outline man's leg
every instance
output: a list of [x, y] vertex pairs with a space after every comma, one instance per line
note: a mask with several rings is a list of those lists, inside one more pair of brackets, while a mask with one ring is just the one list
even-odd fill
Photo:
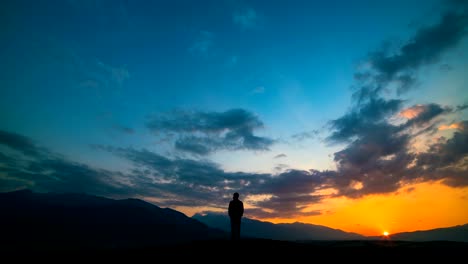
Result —
[[235, 219], [231, 219], [231, 240], [235, 240], [236, 236], [236, 226]]

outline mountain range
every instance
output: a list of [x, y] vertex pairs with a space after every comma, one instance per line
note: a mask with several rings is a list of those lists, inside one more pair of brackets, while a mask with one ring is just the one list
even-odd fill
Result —
[[35, 193], [28, 190], [22, 190], [8, 193], [0, 193], [0, 247], [5, 248], [77, 248], [138, 248], [165, 244], [163, 245], [203, 240], [226, 239], [228, 235], [223, 231], [211, 228], [197, 220], [188, 217], [182, 213], [168, 208], [162, 208], [139, 199], [128, 199], [118, 200], [84, 194], [68, 193]]
[[[387, 239], [382, 236], [364, 236], [356, 233], [346, 232], [338, 229], [334, 229], [320, 225], [307, 224], [298, 222], [288, 224], [284, 223], [276, 224], [251, 219], [247, 218], [243, 218], [242, 223], [242, 233], [248, 237], [257, 237], [269, 239], [295, 241], [326, 240], [376, 240]], [[428, 230], [409, 232], [391, 234], [390, 239], [394, 240], [409, 241], [449, 241], [468, 242], [468, 224], [450, 227]], [[230, 228], [229, 217], [225, 214], [208, 212], [201, 214], [196, 214], [192, 217], [212, 227], [229, 232]]]
[[[227, 241], [229, 237], [229, 220], [226, 215], [217, 213], [195, 214], [192, 218], [171, 208], [163, 208], [139, 199], [125, 199], [119, 200], [78, 193], [38, 193], [26, 190], [4, 193], [0, 193], [0, 249], [29, 248], [39, 249], [44, 248], [107, 248], [111, 249], [126, 248], [142, 248], [160, 245], [169, 245], [207, 241]], [[244, 239], [263, 239], [281, 241], [358, 241], [381, 240], [381, 237], [368, 237], [324, 226], [300, 223], [278, 224], [243, 218], [242, 223], [242, 234]], [[449, 241], [468, 242], [468, 225], [396, 234], [391, 235], [391, 240], [418, 241]]]
[[[289, 224], [274, 224], [270, 222], [255, 220], [244, 217], [242, 221], [241, 231], [244, 237], [250, 237], [280, 240], [300, 241], [313, 240], [359, 240], [366, 239], [366, 237], [356, 233], [352, 233], [319, 225], [307, 224], [298, 222]], [[210, 212], [206, 213], [193, 215], [192, 218], [199, 220], [209, 226], [229, 232], [230, 230], [230, 221], [227, 214], [213, 213]]]

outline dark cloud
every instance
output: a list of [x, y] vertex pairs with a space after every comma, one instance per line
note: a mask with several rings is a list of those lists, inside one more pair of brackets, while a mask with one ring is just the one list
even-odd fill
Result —
[[126, 126], [120, 125], [114, 125], [113, 128], [118, 131], [122, 133], [129, 134], [133, 134], [135, 133], [134, 129]]
[[468, 108], [468, 103], [466, 103], [462, 105], [458, 105], [456, 108], [456, 111], [462, 111]]
[[24, 154], [25, 155], [36, 156], [41, 154], [44, 150], [40, 148], [30, 139], [22, 135], [17, 134], [12, 132], [4, 131], [0, 130], [0, 144], [8, 147], [14, 150], [18, 151]]
[[370, 130], [379, 125], [379, 123], [383, 123], [386, 118], [396, 113], [401, 108], [404, 101], [396, 99], [388, 100], [381, 98], [372, 98], [368, 101], [357, 106], [348, 113], [341, 117], [330, 122], [330, 125], [333, 131], [327, 139], [328, 142], [348, 142], [364, 134], [373, 132], [368, 130]]
[[[259, 185], [248, 189], [249, 193], [254, 194], [267, 194], [272, 196], [270, 198], [251, 203], [259, 208], [264, 213], [268, 212], [269, 217], [293, 217], [302, 215], [306, 216], [311, 214], [306, 211], [307, 206], [319, 202], [328, 196], [311, 194], [317, 191], [328, 187], [327, 180], [328, 173], [324, 172], [314, 171], [288, 170], [288, 171], [269, 177]], [[317, 212], [312, 213], [317, 215]]]
[[278, 172], [282, 172], [289, 168], [289, 165], [285, 164], [278, 164], [274, 167], [274, 171], [280, 173]]
[[287, 155], [283, 153], [277, 155], [273, 158], [277, 159], [279, 158], [283, 158], [287, 157]]
[[280, 197], [274, 196], [268, 200], [255, 203], [257, 207], [255, 213], [257, 213], [256, 217], [288, 217], [292, 217], [316, 215], [321, 213], [316, 211], [312, 212], [307, 211], [306, 207], [319, 202], [324, 197], [307, 194], [302, 194], [300, 195], [289, 195], [291, 196], [284, 195]]
[[205, 206], [225, 208], [226, 204], [222, 197], [234, 190], [241, 190], [243, 195], [254, 194], [261, 194], [259, 188], [271, 179], [272, 175], [268, 174], [233, 172], [227, 172], [221, 169], [218, 164], [205, 160], [197, 160], [178, 158], [172, 159], [144, 149], [140, 150], [97, 145], [93, 146], [93, 150], [106, 151], [133, 163], [128, 172], [118, 172], [100, 169], [72, 161], [33, 144], [31, 139], [21, 135], [0, 130], [1, 139], [0, 144], [0, 191], [8, 191], [26, 188], [38, 191], [69, 192], [79, 192], [112, 197], [127, 197], [158, 198], [158, 205], [170, 207], [179, 206]]
[[433, 63], [437, 61], [442, 53], [456, 45], [466, 34], [467, 18], [466, 14], [460, 14], [453, 12], [449, 12], [444, 15], [439, 23], [430, 27], [420, 29], [412, 39], [406, 44], [401, 47], [398, 53], [393, 55], [383, 54], [380, 52], [374, 53], [371, 60], [373, 66], [382, 76], [383, 80], [391, 80], [400, 73], [407, 71], [412, 71], [423, 65]]
[[[403, 175], [400, 173], [411, 160], [407, 153], [410, 137], [406, 134], [397, 133], [400, 131], [399, 127], [383, 123], [369, 125], [358, 134], [358, 138], [351, 143], [344, 149], [334, 154], [334, 159], [337, 164], [337, 172], [336, 177], [332, 178], [333, 186], [339, 191], [339, 195], [343, 195], [351, 197], [359, 197], [363, 195], [375, 193], [386, 193], [394, 191], [399, 188], [400, 180]], [[361, 185], [359, 188], [355, 185]]]
[[409, 108], [401, 112], [404, 116], [407, 112], [408, 115], [412, 115], [404, 126], [421, 126], [427, 124], [435, 118], [441, 115], [449, 113], [453, 111], [451, 107], [443, 107], [438, 104], [432, 103], [424, 105], [417, 105]]
[[[289, 217], [321, 214], [320, 211], [309, 211], [308, 206], [328, 197], [338, 196], [357, 197], [374, 193], [386, 193], [400, 189], [400, 181], [442, 180], [450, 186], [467, 186], [465, 169], [467, 165], [467, 120], [457, 126], [460, 130], [449, 140], [442, 139], [431, 147], [427, 153], [409, 154], [406, 149], [408, 136], [394, 133], [398, 126], [390, 127], [386, 124], [373, 128], [374, 132], [362, 137], [343, 150], [334, 155], [339, 168], [335, 171], [297, 170], [290, 169], [276, 174], [260, 173], [230, 172], [225, 171], [217, 164], [207, 160], [198, 160], [179, 158], [170, 158], [145, 149], [124, 148], [95, 145], [94, 149], [111, 153], [132, 163], [131, 169], [125, 173], [93, 168], [87, 165], [71, 161], [35, 146], [26, 144], [14, 144], [1, 142], [2, 146], [14, 146], [22, 156], [13, 156], [3, 153], [4, 148], [0, 148], [0, 175], [1, 191], [5, 191], [26, 188], [42, 191], [69, 192], [82, 192], [113, 197], [136, 197], [157, 199], [157, 204], [164, 207], [193, 206], [217, 208], [225, 210], [230, 196], [236, 190], [246, 198], [251, 197], [249, 201], [253, 208], [246, 211], [251, 217]], [[319, 191], [335, 189], [334, 194], [324, 195]], [[32, 142], [29, 138], [15, 134], [25, 142]], [[24, 147], [30, 151], [22, 152], [18, 150]], [[411, 169], [407, 169], [409, 164], [415, 164]]]
[[454, 47], [466, 36], [468, 23], [468, 15], [465, 9], [458, 8], [454, 11], [452, 10], [445, 13], [437, 24], [427, 27], [419, 29], [414, 36], [405, 44], [395, 51], [382, 50], [370, 53], [369, 60], [370, 66], [355, 75], [356, 80], [359, 84], [355, 93], [354, 98], [360, 101], [377, 96], [391, 83], [395, 84], [397, 94], [401, 94], [410, 89], [416, 82], [415, 74], [417, 70], [423, 66], [429, 65], [438, 62], [442, 55], [447, 51]]
[[[364, 195], [397, 191], [403, 183], [440, 180], [451, 186], [467, 186], [466, 173], [467, 164], [466, 141], [464, 130], [456, 131], [451, 139], [443, 139], [429, 146], [429, 151], [414, 150], [411, 144], [425, 136], [436, 134], [439, 123], [444, 122], [444, 116], [463, 110], [466, 106], [446, 107], [433, 103], [417, 105], [404, 109], [405, 100], [390, 98], [388, 91], [395, 90], [398, 96], [415, 86], [418, 70], [425, 66], [438, 62], [444, 53], [454, 47], [466, 36], [468, 23], [466, 8], [452, 9], [441, 16], [440, 22], [431, 26], [422, 28], [405, 44], [394, 51], [385, 49], [370, 53], [366, 66], [356, 73], [352, 106], [347, 113], [329, 123], [331, 131], [326, 140], [332, 143], [346, 143], [345, 147], [333, 155], [338, 169], [329, 175], [325, 182], [337, 190], [337, 196], [360, 197]], [[407, 119], [395, 122], [396, 117]], [[449, 127], [463, 127], [457, 124]]]
[[468, 176], [467, 172], [468, 164], [468, 119], [459, 123], [458, 128], [451, 139], [440, 138], [437, 142], [430, 146], [429, 151], [418, 154], [416, 165], [412, 171], [424, 176], [426, 180], [442, 180], [447, 184], [451, 186], [468, 186]]
[[73, 192], [84, 192], [105, 195], [109, 195], [128, 194], [129, 189], [123, 188], [116, 179], [124, 176], [121, 173], [92, 168], [86, 165], [78, 163], [68, 160], [33, 143], [31, 139], [21, 135], [5, 131], [0, 131], [1, 138], [0, 142], [0, 146], [6, 146], [22, 154], [18, 155], [13, 152], [0, 148], [0, 163], [2, 163], [0, 170], [1, 174], [0, 179], [2, 191], [15, 190], [17, 189], [28, 188], [40, 191]]
[[[96, 146], [99, 148], [131, 161], [136, 169], [133, 170], [130, 176], [135, 187], [139, 187], [151, 185], [155, 192], [150, 196], [155, 196], [162, 200], [162, 204], [166, 206], [175, 206], [179, 205], [190, 206], [200, 206], [225, 207], [222, 197], [232, 189], [241, 190], [245, 193], [256, 193], [253, 186], [256, 186], [272, 177], [268, 174], [262, 174], [235, 172], [226, 172], [219, 167], [219, 165], [209, 161], [203, 160], [182, 159], [182, 158], [169, 159], [159, 154], [146, 150], [137, 150], [130, 148], [117, 148], [105, 146]], [[252, 191], [246, 190], [252, 187]]]
[[291, 137], [296, 140], [301, 141], [302, 141], [316, 137], [319, 133], [319, 131], [317, 130], [311, 130], [313, 131], [309, 131], [293, 134]]
[[223, 170], [216, 164], [208, 161], [185, 159], [169, 159], [158, 154], [147, 150], [137, 150], [130, 148], [117, 148], [102, 146], [100, 148], [132, 161], [138, 170], [133, 170], [131, 179], [150, 179], [158, 197], [163, 200], [165, 206], [210, 206], [225, 209], [228, 201], [223, 200], [222, 196], [230, 196], [234, 190], [239, 191], [244, 198], [253, 195], [266, 195], [271, 198], [251, 203], [269, 212], [270, 216], [278, 217], [284, 215], [308, 215], [309, 213], [301, 211], [309, 204], [324, 198], [324, 196], [310, 194], [326, 186], [326, 173], [315, 171], [306, 171], [290, 170], [276, 175], [268, 174], [233, 172], [227, 172]]
[[[342, 117], [331, 122], [333, 130], [328, 139], [331, 142], [343, 142], [348, 143], [344, 149], [334, 153], [334, 160], [337, 166], [336, 174], [329, 178], [328, 183], [338, 191], [337, 195], [357, 198], [370, 194], [396, 192], [405, 182], [439, 180], [446, 176], [445, 180], [454, 179], [451, 175], [455, 175], [457, 170], [466, 170], [466, 166], [460, 163], [468, 154], [464, 151], [453, 147], [453, 140], [463, 146], [463, 136], [462, 132], [456, 132], [452, 139], [431, 146], [428, 153], [421, 152], [417, 155], [413, 153], [411, 143], [419, 136], [426, 134], [434, 134], [437, 130], [437, 126], [442, 120], [442, 116], [454, 113], [454, 107], [446, 107], [433, 103], [408, 107], [400, 112], [403, 101], [399, 100], [379, 99], [373, 98], [358, 104], [348, 113]], [[441, 173], [431, 178], [432, 172], [439, 171], [448, 164], [434, 162], [429, 170], [426, 165], [417, 160], [421, 159], [432, 160], [440, 153], [442, 157], [449, 158], [449, 154], [460, 153], [455, 159], [458, 163], [452, 164], [454, 168], [449, 171], [444, 168], [445, 173]], [[391, 123], [391, 119], [398, 111], [400, 116], [408, 120], [400, 124]], [[461, 186], [465, 181], [458, 181], [450, 180], [450, 184]], [[434, 151], [436, 149], [445, 149], [448, 155]], [[463, 127], [457, 123], [454, 127]]]
[[176, 133], [177, 138], [174, 143], [176, 149], [193, 154], [204, 155], [223, 149], [232, 150], [238, 150], [242, 149], [251, 150], [269, 150], [269, 147], [274, 143], [273, 139], [254, 135], [254, 131], [263, 128], [263, 124], [257, 116], [243, 109], [233, 109], [223, 112], [176, 111], [166, 114], [162, 114], [154, 117], [147, 123], [147, 127], [156, 134], [167, 133]]

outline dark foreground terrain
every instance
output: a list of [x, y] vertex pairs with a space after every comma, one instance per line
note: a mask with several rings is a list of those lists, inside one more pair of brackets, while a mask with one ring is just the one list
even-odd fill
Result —
[[[280, 260], [291, 264], [333, 260], [358, 261], [404, 261], [439, 260], [445, 263], [452, 260], [465, 259], [468, 253], [468, 242], [454, 242], [466, 240], [466, 226], [449, 229], [450, 233], [443, 232], [445, 239], [428, 239], [424, 236], [426, 242], [410, 242], [410, 239], [325, 239], [306, 242], [287, 242], [293, 239], [278, 239], [294, 235], [292, 228], [282, 229], [272, 224], [267, 225], [246, 221], [243, 235], [252, 239], [242, 239], [235, 243], [229, 240], [229, 232], [208, 225], [169, 208], [162, 208], [138, 199], [129, 199], [117, 200], [82, 194], [35, 193], [27, 190], [8, 193], [0, 193], [0, 260], [11, 259], [10, 263], [16, 263], [21, 260], [31, 260], [31, 264], [43, 260], [48, 263], [53, 260], [63, 263], [75, 261], [83, 263], [115, 262], [136, 263], [181, 263], [181, 261], [199, 262], [242, 262], [257, 261], [261, 263]], [[315, 226], [307, 237], [324, 237], [318, 235], [321, 230], [330, 230]], [[277, 239], [254, 239], [252, 238], [278, 234]], [[310, 229], [300, 229], [304, 233]], [[342, 237], [342, 232], [334, 233]]]
[[468, 253], [468, 243], [444, 241], [420, 242], [392, 241], [388, 240], [368, 241], [370, 240], [291, 242], [274, 240], [252, 239], [248, 239], [235, 242], [224, 240], [212, 240], [183, 243], [179, 244], [140, 248], [113, 248], [101, 249], [93, 248], [41, 248], [41, 246], [24, 248], [2, 247], [2, 257], [12, 257], [16, 260], [31, 258], [35, 260], [44, 259], [48, 261], [89, 261], [93, 260], [110, 261], [152, 262], [156, 263], [169, 261], [175, 263], [182, 261], [226, 262], [235, 261], [274, 261], [281, 260], [290, 263], [307, 260], [314, 261], [323, 260], [372, 261], [403, 261], [412, 260], [416, 261], [429, 260], [454, 261], [466, 257]]

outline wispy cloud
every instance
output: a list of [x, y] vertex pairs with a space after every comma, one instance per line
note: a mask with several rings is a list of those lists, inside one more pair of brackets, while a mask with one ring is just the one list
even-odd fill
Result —
[[305, 140], [314, 138], [318, 136], [319, 132], [318, 130], [310, 130], [312, 131], [308, 131], [297, 133], [292, 135], [291, 138], [298, 141], [303, 141]]
[[416, 33], [408, 42], [400, 47], [396, 50], [378, 50], [369, 54], [367, 66], [362, 71], [355, 73], [356, 80], [359, 81], [358, 88], [354, 95], [356, 99], [361, 100], [371, 97], [377, 96], [384, 88], [388, 88], [390, 83], [394, 85], [397, 94], [401, 94], [412, 88], [417, 80], [415, 74], [421, 67], [437, 63], [445, 53], [456, 46], [467, 35], [468, 16], [465, 9], [461, 8], [457, 8], [444, 13], [440, 21], [433, 25], [421, 28]]
[[122, 133], [129, 134], [134, 134], [135, 132], [135, 130], [133, 128], [117, 124], [114, 124], [113, 127], [116, 131], [118, 131]]
[[273, 157], [276, 159], [280, 158], [284, 158], [288, 156], [287, 155], [283, 153], [279, 154]]
[[254, 131], [263, 128], [263, 123], [257, 116], [252, 113], [242, 109], [233, 109], [223, 112], [180, 111], [175, 111], [154, 116], [148, 121], [147, 127], [157, 135], [164, 133], [172, 133], [177, 135], [174, 145], [177, 150], [199, 155], [206, 155], [218, 150], [236, 150], [240, 149], [251, 150], [269, 150], [269, 148], [275, 141], [267, 137], [262, 137], [254, 135]]

